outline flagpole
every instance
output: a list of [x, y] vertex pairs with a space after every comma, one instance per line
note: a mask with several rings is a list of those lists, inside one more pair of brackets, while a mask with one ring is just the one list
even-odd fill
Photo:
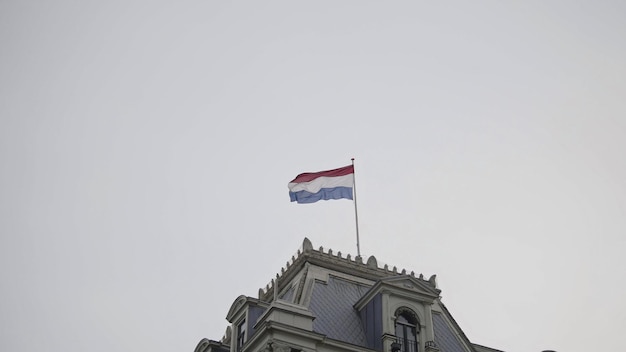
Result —
[[354, 168], [354, 158], [351, 158], [353, 169], [353, 188], [354, 192], [353, 193], [355, 213], [356, 230], [356, 234], [357, 242], [356, 241], [357, 249], [357, 254], [359, 258], [360, 256], [360, 252], [359, 235], [358, 218], [357, 205], [356, 184], [356, 174]]

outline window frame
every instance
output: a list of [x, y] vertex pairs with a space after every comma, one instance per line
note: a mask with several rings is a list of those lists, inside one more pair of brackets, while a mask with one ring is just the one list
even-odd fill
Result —
[[396, 342], [400, 344], [401, 348], [400, 349], [401, 352], [418, 352], [419, 348], [419, 340], [420, 324], [416, 314], [408, 308], [402, 307], [396, 311], [394, 319], [394, 333], [396, 338]]
[[244, 318], [242, 321], [237, 324], [236, 347], [236, 351], [239, 352], [243, 349], [242, 348], [246, 341], [247, 329], [246, 319]]

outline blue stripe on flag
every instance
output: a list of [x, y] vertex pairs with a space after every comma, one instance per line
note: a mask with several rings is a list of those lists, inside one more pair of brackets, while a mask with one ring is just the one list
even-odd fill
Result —
[[353, 191], [352, 187], [337, 187], [333, 188], [322, 188], [319, 192], [315, 193], [311, 193], [306, 191], [289, 192], [291, 202], [296, 202], [300, 204], [307, 203], [312, 203], [316, 202], [320, 200], [343, 199], [353, 199]]

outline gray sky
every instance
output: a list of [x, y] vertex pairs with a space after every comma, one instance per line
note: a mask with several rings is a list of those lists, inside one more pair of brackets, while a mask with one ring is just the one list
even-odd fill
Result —
[[379, 261], [427, 275], [437, 274], [444, 302], [471, 341], [513, 352], [554, 349], [560, 352], [625, 350], [626, 302], [626, 157], [626, 1], [414, 2], [326, 1], [306, 2], [203, 2], [71, 1], [38, 2], [0, 1], [0, 351], [28, 351], [35, 345], [50, 351], [191, 351], [202, 337], [218, 339], [225, 333], [227, 310], [239, 294], [255, 296], [297, 250], [306, 235], [316, 245], [356, 254], [353, 205], [349, 200], [300, 205], [289, 203], [287, 183], [299, 173], [347, 166], [355, 156], [362, 254], [375, 254]]

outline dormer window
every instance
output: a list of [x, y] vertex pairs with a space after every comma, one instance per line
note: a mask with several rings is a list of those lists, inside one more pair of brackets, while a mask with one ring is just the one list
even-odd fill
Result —
[[396, 343], [398, 343], [400, 348], [399, 352], [417, 352], [419, 328], [419, 324], [415, 314], [411, 311], [407, 309], [400, 309], [396, 314], [395, 327]]

